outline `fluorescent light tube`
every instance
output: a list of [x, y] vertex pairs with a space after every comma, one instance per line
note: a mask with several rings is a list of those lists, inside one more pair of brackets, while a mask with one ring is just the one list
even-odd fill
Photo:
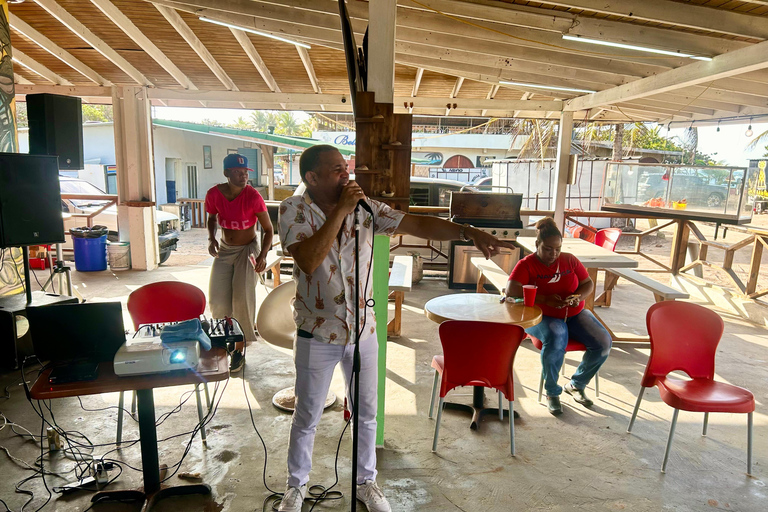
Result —
[[199, 17], [200, 20], [211, 23], [251, 33], [257, 35], [273, 39], [308, 49], [312, 49], [310, 45], [291, 40], [269, 33], [260, 31], [253, 29], [240, 26], [205, 17]]
[[706, 61], [712, 61], [711, 57], [698, 56], [681, 52], [672, 51], [659, 49], [606, 41], [576, 36], [564, 35], [561, 36], [565, 40], [588, 43], [597, 45], [614, 47], [638, 51], [679, 57], [683, 57]]
[[577, 92], [590, 93], [595, 93], [595, 90], [591, 90], [575, 88], [553, 86], [534, 84], [516, 82], [508, 81], [499, 81], [499, 84], [520, 86], [525, 87], [563, 91]]

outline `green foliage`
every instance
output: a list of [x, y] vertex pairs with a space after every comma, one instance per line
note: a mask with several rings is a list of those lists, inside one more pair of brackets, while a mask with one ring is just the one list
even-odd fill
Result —
[[764, 149], [766, 150], [764, 154], [763, 155], [764, 157], [768, 157], [768, 145], [766, 145]]
[[[113, 110], [111, 105], [82, 104], [82, 110], [83, 122], [111, 122], [114, 120], [113, 115]], [[16, 114], [17, 124], [19, 128], [23, 128], [28, 127], [28, 123], [27, 106], [26, 102], [16, 102]]]
[[103, 105], [83, 104], [82, 107], [83, 122], [113, 122], [113, 110], [111, 105]]
[[15, 107], [16, 105], [16, 120], [18, 128], [24, 128], [28, 127], [27, 106], [26, 102], [16, 102]]

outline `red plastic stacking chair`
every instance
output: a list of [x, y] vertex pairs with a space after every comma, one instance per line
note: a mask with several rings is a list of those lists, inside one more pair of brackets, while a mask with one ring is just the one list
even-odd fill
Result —
[[[145, 285], [131, 293], [126, 304], [136, 331], [140, 325], [155, 323], [178, 322], [201, 317], [205, 310], [206, 301], [204, 292], [193, 285], [176, 281], [164, 281]], [[200, 394], [199, 385], [195, 385], [195, 390], [199, 419], [201, 423], [201, 436], [203, 445], [207, 447], [205, 428], [202, 424], [204, 418]], [[121, 444], [124, 397], [124, 393], [120, 391], [119, 400], [117, 435], [117, 443]], [[210, 410], [210, 399], [206, 383], [204, 387], [207, 405]], [[133, 393], [131, 412], [135, 413], [135, 393]]]
[[[707, 435], [708, 414], [712, 412], [746, 413], [748, 417], [747, 473], [751, 475], [753, 416], [755, 402], [753, 394], [744, 388], [715, 381], [715, 354], [724, 329], [723, 321], [715, 312], [692, 303], [671, 301], [656, 303], [648, 309], [646, 320], [651, 346], [651, 353], [641, 384], [641, 388], [626, 432], [631, 432], [645, 389], [654, 386], [658, 386], [661, 399], [668, 405], [674, 408], [674, 412], [661, 470], [665, 473], [678, 415], [680, 410], [705, 413], [702, 435]], [[669, 372], [684, 371], [692, 380], [682, 380], [670, 377]]]
[[[575, 340], [569, 338], [565, 352], [586, 351], [586, 346]], [[541, 402], [545, 377], [543, 367], [542, 369], [538, 394], [538, 401]], [[540, 351], [542, 350], [543, 344], [538, 338], [528, 335], [535, 347]], [[596, 398], [599, 398], [599, 372], [595, 374], [595, 394]], [[562, 371], [565, 376], [565, 364], [563, 364]]]
[[594, 243], [599, 246], [611, 251], [615, 251], [616, 245], [622, 233], [621, 229], [615, 228], [606, 228], [598, 231], [596, 234]]
[[512, 325], [486, 322], [464, 321], [446, 321], [440, 324], [439, 333], [444, 356], [434, 356], [432, 365], [436, 371], [430, 406], [430, 418], [437, 389], [437, 377], [440, 376], [440, 398], [433, 442], [432, 451], [436, 451], [442, 413], [446, 394], [451, 390], [460, 386], [480, 386], [497, 389], [499, 393], [499, 417], [503, 420], [502, 394], [507, 398], [509, 407], [511, 455], [515, 455], [513, 404], [514, 398], [513, 369], [514, 357], [525, 334], [522, 328]]

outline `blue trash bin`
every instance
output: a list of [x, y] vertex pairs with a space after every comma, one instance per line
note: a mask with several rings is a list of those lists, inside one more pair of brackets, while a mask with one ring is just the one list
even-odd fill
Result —
[[92, 271], [103, 271], [107, 269], [107, 229], [100, 226], [96, 226], [92, 228], [72, 228], [70, 232], [73, 238], [73, 247], [74, 251], [75, 267], [77, 271], [85, 272]]

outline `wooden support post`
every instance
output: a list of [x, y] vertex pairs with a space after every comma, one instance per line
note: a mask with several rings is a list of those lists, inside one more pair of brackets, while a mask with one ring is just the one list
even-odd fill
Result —
[[763, 250], [763, 246], [766, 242], [764, 236], [756, 236], [755, 237], [753, 250], [750, 267], [750, 273], [745, 290], [745, 294], [750, 295], [755, 293], [758, 279], [760, 271], [761, 261]]
[[393, 294], [395, 301], [395, 311], [393, 319], [387, 324], [387, 335], [389, 336], [400, 337], [402, 330], [402, 307], [404, 299], [404, 291], [395, 291]]
[[685, 266], [685, 260], [687, 252], [688, 241], [690, 230], [687, 220], [677, 220], [677, 228], [675, 233], [675, 237], [673, 241], [671, 255], [671, 271], [673, 275], [677, 275], [682, 267]]

